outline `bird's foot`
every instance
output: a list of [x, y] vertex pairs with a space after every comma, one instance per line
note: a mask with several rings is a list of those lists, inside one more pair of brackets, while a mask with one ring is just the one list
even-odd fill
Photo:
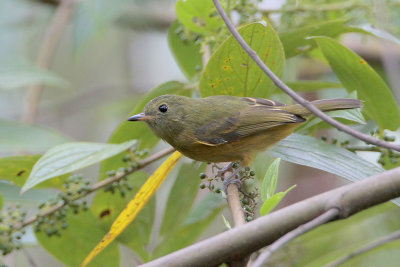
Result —
[[[237, 177], [241, 169], [242, 168], [236, 168], [229, 176], [223, 179], [224, 192], [227, 194], [227, 189], [230, 183], [231, 184], [238, 184], [239, 189], [240, 188], [242, 183], [240, 179]], [[232, 169], [232, 166], [231, 167]]]

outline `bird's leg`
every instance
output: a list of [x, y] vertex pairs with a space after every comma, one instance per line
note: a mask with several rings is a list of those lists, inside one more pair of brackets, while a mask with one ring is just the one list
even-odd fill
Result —
[[235, 163], [232, 162], [228, 164], [224, 169], [228, 169], [224, 172], [225, 174], [228, 170], [233, 172], [228, 176], [224, 178], [222, 173], [224, 189], [225, 193], [227, 193], [227, 188], [229, 184], [233, 184], [234, 183], [238, 184], [238, 188], [242, 187], [241, 186], [241, 180], [237, 178], [236, 178], [241, 170], [242, 168], [240, 165], [235, 168], [233, 168]]

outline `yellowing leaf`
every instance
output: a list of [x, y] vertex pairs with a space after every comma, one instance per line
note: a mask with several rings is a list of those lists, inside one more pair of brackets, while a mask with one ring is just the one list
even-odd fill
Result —
[[118, 235], [122, 233], [125, 228], [134, 220], [137, 215], [148, 201], [154, 194], [158, 188], [175, 165], [182, 155], [181, 153], [176, 151], [160, 166], [140, 189], [133, 199], [129, 202], [127, 206], [121, 213], [117, 218], [112, 225], [110, 230], [103, 238], [100, 242], [90, 253], [86, 258], [80, 266], [83, 267], [90, 263], [93, 258], [97, 255], [115, 239]]

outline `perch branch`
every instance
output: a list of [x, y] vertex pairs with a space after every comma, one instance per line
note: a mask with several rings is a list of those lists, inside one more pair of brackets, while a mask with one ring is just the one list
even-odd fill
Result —
[[269, 78], [273, 81], [275, 85], [281, 89], [298, 103], [306, 108], [315, 115], [333, 126], [339, 130], [347, 133], [359, 139], [364, 141], [369, 144], [373, 144], [390, 149], [400, 151], [400, 146], [382, 140], [376, 139], [370, 136], [357, 131], [343, 124], [342, 124], [328, 116], [309, 102], [296, 93], [274, 74], [265, 64], [257, 54], [246, 42], [229, 19], [226, 13], [220, 4], [218, 0], [213, 0], [215, 6], [230, 31], [234, 37], [242, 47], [247, 53]]
[[331, 209], [339, 209], [339, 214], [337, 218], [346, 218], [360, 211], [400, 196], [400, 167], [399, 167], [368, 178], [358, 182], [346, 185], [299, 202], [259, 218], [253, 221], [187, 247], [155, 260], [142, 265], [142, 267], [163, 266], [218, 266], [233, 259], [239, 259], [270, 244], [285, 234], [317, 217]]
[[[227, 200], [234, 224], [234, 227], [238, 227], [245, 224], [246, 223], [243, 209], [240, 202], [239, 189], [237, 184], [233, 183], [227, 186]], [[240, 259], [235, 259], [235, 260], [228, 263], [228, 267], [242, 267], [246, 266], [249, 259], [249, 257], [248, 256]]]

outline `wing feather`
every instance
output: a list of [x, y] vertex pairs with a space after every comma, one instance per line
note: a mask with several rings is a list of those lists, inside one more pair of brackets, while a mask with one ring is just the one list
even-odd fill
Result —
[[237, 141], [245, 137], [259, 134], [266, 131], [271, 128], [286, 124], [299, 123], [306, 120], [302, 117], [282, 109], [284, 105], [281, 103], [265, 99], [255, 98], [242, 98], [243, 101], [249, 104], [241, 108], [237, 113], [225, 118], [220, 118], [200, 127], [200, 128], [195, 131], [195, 136], [199, 143], [205, 144], [211, 146], [215, 146]]

